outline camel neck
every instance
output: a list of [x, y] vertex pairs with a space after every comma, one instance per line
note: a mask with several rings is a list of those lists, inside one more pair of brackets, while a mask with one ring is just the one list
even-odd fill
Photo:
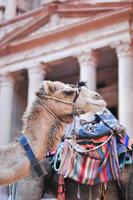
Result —
[[41, 103], [40, 104], [35, 102], [27, 111], [25, 115], [23, 120], [24, 122], [24, 127], [23, 132], [28, 138], [32, 147], [34, 152], [39, 156], [39, 158], [43, 156], [44, 154], [45, 153], [50, 150], [53, 150], [59, 142], [61, 137], [62, 131], [61, 133], [62, 127], [62, 125], [59, 119], [54, 114], [50, 112], [48, 108]]
[[[35, 155], [38, 160], [42, 160], [44, 157], [45, 153], [49, 150], [54, 150], [57, 146], [59, 143], [61, 138], [61, 134], [63, 131], [63, 127], [59, 120], [56, 120], [53, 115], [50, 114], [46, 109], [36, 102], [34, 102], [32, 106], [28, 108], [23, 118], [23, 129], [22, 133], [24, 133], [25, 134], [32, 149]], [[11, 144], [10, 144], [6, 147], [1, 147], [0, 150], [0, 181], [0, 185], [3, 184], [7, 185], [20, 179], [28, 175], [30, 170], [30, 163], [25, 151], [22, 147], [18, 141], [15, 142]], [[16, 172], [18, 173], [14, 173], [14, 171]]]
[[50, 114], [54, 117], [57, 122], [58, 120], [60, 124], [61, 122], [53, 111], [49, 108], [43, 103], [40, 101], [39, 102], [41, 105], [43, 107], [47, 110], [49, 114]]

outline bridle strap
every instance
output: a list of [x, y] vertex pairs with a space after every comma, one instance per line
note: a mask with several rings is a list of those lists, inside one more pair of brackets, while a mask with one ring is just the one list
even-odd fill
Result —
[[51, 99], [56, 101], [70, 105], [71, 105], [76, 102], [79, 96], [80, 91], [79, 88], [75, 95], [72, 102], [66, 101], [58, 98], [45, 95], [42, 96], [47, 99]]
[[58, 98], [45, 95], [42, 96], [47, 99], [51, 99], [59, 102], [71, 105], [74, 103], [72, 102], [66, 101]]
[[21, 136], [17, 139], [18, 141], [21, 145], [25, 151], [32, 167], [37, 174], [39, 178], [40, 177], [41, 177], [47, 174], [47, 171], [45, 167], [41, 165], [40, 164], [33, 151], [32, 150], [32, 149], [25, 135], [21, 134]]
[[43, 97], [47, 99], [51, 99], [56, 101], [70, 105], [71, 105], [77, 101], [80, 91], [80, 88], [82, 87], [78, 86], [76, 92], [76, 93], [74, 97], [72, 102], [67, 101], [54, 97], [49, 96], [45, 94], [45, 91], [44, 94], [41, 94], [41, 97]]
[[73, 103], [75, 103], [77, 100], [79, 96], [80, 90], [78, 88], [78, 92], [77, 90], [75, 97], [74, 95]]
[[[80, 91], [80, 87], [78, 87], [78, 90], [77, 90], [72, 102], [67, 101], [54, 97], [53, 97], [46, 95], [40, 95], [47, 99], [51, 99], [56, 101], [62, 103], [70, 105], [72, 105], [73, 115], [74, 117], [76, 115], [76, 111], [75, 104], [79, 96]], [[44, 104], [41, 102], [39, 103], [44, 107], [45, 107], [46, 110], [54, 116], [54, 118], [58, 119], [60, 121], [57, 117], [55, 113]]]

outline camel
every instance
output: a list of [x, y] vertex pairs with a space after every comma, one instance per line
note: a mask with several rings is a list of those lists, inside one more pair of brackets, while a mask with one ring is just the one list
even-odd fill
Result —
[[[106, 103], [101, 96], [97, 92], [89, 91], [85, 86], [81, 87], [80, 92], [75, 103], [73, 103], [73, 99], [77, 93], [77, 88], [65, 84], [61, 82], [44, 81], [42, 86], [36, 93], [36, 98], [30, 107], [28, 107], [23, 117], [23, 124], [22, 133], [24, 133], [28, 140], [29, 144], [30, 144], [35, 155], [38, 160], [42, 160], [44, 158], [44, 154], [50, 149], [54, 149], [57, 144], [59, 143], [63, 133], [64, 123], [71, 123], [73, 119], [73, 113], [79, 115], [77, 114], [85, 113], [91, 111], [97, 112], [105, 107]], [[30, 163], [25, 151], [20, 144], [17, 139], [12, 143], [11, 143], [6, 146], [0, 147], [0, 186], [7, 185], [11, 184], [29, 175], [30, 171]]]

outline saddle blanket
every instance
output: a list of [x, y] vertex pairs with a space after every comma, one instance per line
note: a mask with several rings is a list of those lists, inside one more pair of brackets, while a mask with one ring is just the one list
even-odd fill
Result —
[[112, 137], [109, 142], [106, 143], [100, 147], [94, 150], [90, 151], [89, 151], [84, 148], [76, 143], [75, 145], [73, 141], [65, 140], [64, 145], [63, 151], [62, 153], [60, 166], [59, 170], [59, 174], [61, 174], [65, 177], [67, 177], [71, 178], [79, 183], [92, 185], [106, 182], [112, 180], [118, 180], [120, 176], [119, 164], [118, 160], [117, 153], [115, 150], [116, 145], [116, 141], [114, 137]]
[[[120, 164], [124, 161], [126, 152], [129, 144], [129, 138], [125, 128], [119, 124], [118, 120], [113, 116], [111, 112], [106, 109], [101, 114], [97, 115], [99, 119], [94, 122], [86, 122], [82, 123], [78, 122], [78, 127], [75, 133], [77, 137], [75, 141], [71, 139], [65, 139], [60, 159], [60, 166], [58, 170], [59, 174], [61, 174], [65, 177], [71, 178], [79, 183], [92, 185], [107, 182], [111, 180], [118, 180], [120, 177]], [[119, 152], [124, 153], [120, 161], [118, 158]], [[125, 148], [119, 148], [122, 144]], [[122, 150], [125, 152], [120, 152]]]

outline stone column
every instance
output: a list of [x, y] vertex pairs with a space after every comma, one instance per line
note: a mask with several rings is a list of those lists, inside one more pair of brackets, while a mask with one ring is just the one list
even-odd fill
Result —
[[0, 7], [0, 21], [4, 20], [3, 19], [3, 11]]
[[5, 12], [5, 19], [10, 19], [16, 16], [17, 2], [17, 0], [7, 0]]
[[4, 12], [5, 8], [5, 2], [2, 0], [0, 0], [0, 21], [4, 20], [3, 19]]
[[5, 75], [1, 77], [1, 87], [0, 110], [0, 125], [1, 129], [0, 134], [0, 145], [5, 145], [10, 142], [11, 137], [11, 133], [12, 117], [12, 112], [13, 100], [14, 86], [14, 82], [13, 78], [9, 75]]
[[[3, 145], [5, 145], [9, 143], [11, 138], [11, 134], [12, 118], [12, 112], [13, 100], [14, 84], [14, 80], [11, 76], [7, 74], [8, 75], [1, 76], [0, 81], [0, 146]], [[7, 200], [8, 198], [8, 187], [0, 187], [0, 200]]]
[[128, 44], [120, 44], [122, 45], [118, 45], [116, 49], [118, 58], [118, 72], [119, 76], [118, 81], [119, 99], [119, 119], [121, 124], [125, 126], [128, 130], [129, 135], [133, 137], [133, 107], [132, 109], [133, 101], [133, 91], [132, 93], [133, 87], [133, 46]]
[[97, 63], [97, 59], [93, 51], [89, 51], [87, 52], [82, 52], [78, 57], [78, 61], [80, 65], [80, 81], [86, 81], [87, 83], [88, 88], [91, 90], [96, 90], [96, 71]]
[[7, 200], [9, 195], [8, 194], [9, 189], [8, 189], [7, 185], [5, 188], [5, 186], [1, 186], [0, 189], [0, 200]]
[[35, 91], [41, 86], [43, 79], [44, 81], [45, 74], [45, 70], [40, 67], [35, 67], [28, 69], [28, 81], [29, 79], [28, 88], [28, 105], [32, 105], [31, 104], [35, 97]]

